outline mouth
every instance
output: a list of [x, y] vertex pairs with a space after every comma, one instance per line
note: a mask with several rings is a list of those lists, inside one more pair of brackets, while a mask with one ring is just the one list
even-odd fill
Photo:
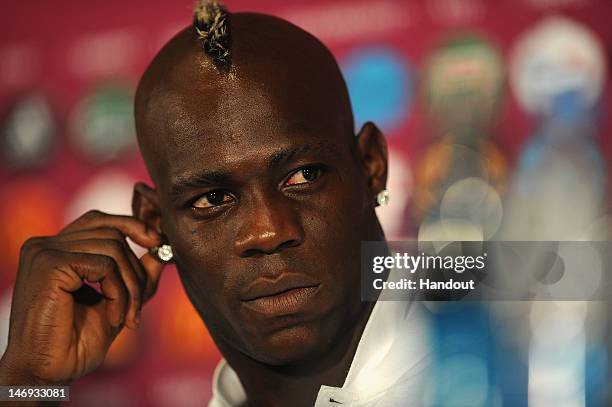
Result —
[[307, 307], [318, 290], [320, 283], [314, 282], [307, 277], [299, 275], [284, 275], [275, 281], [265, 280], [259, 280], [254, 283], [243, 297], [242, 303], [253, 311], [263, 314], [272, 315], [285, 315], [295, 313]]

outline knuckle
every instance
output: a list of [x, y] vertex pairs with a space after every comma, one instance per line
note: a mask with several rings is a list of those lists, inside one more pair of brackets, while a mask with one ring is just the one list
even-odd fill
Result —
[[31, 237], [29, 238], [24, 242], [22, 247], [25, 249], [32, 247], [36, 247], [37, 246], [45, 240], [45, 238], [43, 237], [34, 236], [36, 237]]
[[94, 209], [92, 210], [90, 210], [83, 215], [82, 218], [82, 219], [87, 220], [92, 220], [102, 216], [103, 214], [100, 210]]
[[39, 237], [29, 237], [23, 244], [20, 251], [22, 257], [27, 254], [39, 248], [43, 243], [46, 239], [47, 238]]
[[19, 259], [20, 263], [22, 262], [30, 256], [32, 256], [35, 252], [41, 245], [44, 239], [40, 237], [32, 237], [27, 240], [21, 245], [21, 249], [19, 251]]

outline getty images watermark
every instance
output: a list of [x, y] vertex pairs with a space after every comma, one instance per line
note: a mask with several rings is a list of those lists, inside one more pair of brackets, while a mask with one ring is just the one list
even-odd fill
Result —
[[[404, 252], [386, 256], [375, 256], [372, 261], [372, 271], [376, 274], [381, 274], [387, 269], [401, 270], [413, 274], [420, 270], [446, 270], [461, 274], [467, 270], [472, 271], [476, 270], [481, 271], [485, 269], [487, 253], [477, 256], [464, 255], [454, 256], [428, 255], [424, 253], [416, 256]], [[464, 281], [457, 281], [451, 278], [445, 281], [438, 281], [428, 277], [420, 277], [415, 280], [401, 277], [399, 281], [388, 281], [382, 278], [375, 278], [372, 283], [374, 288], [378, 290], [390, 289], [413, 290], [475, 290], [475, 281], [471, 279]]]
[[608, 241], [586, 242], [568, 242], [552, 241], [540, 242], [497, 241], [493, 242], [449, 241], [404, 241], [400, 242], [362, 242], [361, 265], [362, 284], [361, 296], [363, 301], [421, 299], [426, 300], [572, 300], [607, 300], [612, 292], [612, 279], [609, 275], [612, 271], [612, 245]]

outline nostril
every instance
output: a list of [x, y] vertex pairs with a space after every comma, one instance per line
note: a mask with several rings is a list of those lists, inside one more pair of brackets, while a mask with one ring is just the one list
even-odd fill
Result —
[[264, 255], [268, 255], [276, 253], [288, 248], [298, 246], [300, 242], [298, 239], [292, 239], [284, 241], [280, 244], [273, 247], [267, 248], [263, 246], [246, 249], [241, 252], [241, 257], [259, 257]]
[[262, 251], [257, 249], [247, 249], [242, 252], [242, 256], [240, 257], [246, 257], [244, 258], [251, 257], [259, 257], [264, 255], [266, 254]]
[[299, 245], [299, 241], [296, 239], [291, 239], [280, 244], [276, 251], [279, 251], [288, 248], [293, 247]]

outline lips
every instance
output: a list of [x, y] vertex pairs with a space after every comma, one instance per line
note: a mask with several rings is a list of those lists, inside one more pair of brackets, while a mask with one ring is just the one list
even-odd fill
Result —
[[249, 308], [257, 312], [267, 314], [287, 314], [297, 312], [306, 307], [313, 297], [317, 292], [320, 283], [307, 276], [300, 274], [284, 274], [273, 280], [260, 278], [250, 285], [245, 292], [242, 297], [243, 304]]

